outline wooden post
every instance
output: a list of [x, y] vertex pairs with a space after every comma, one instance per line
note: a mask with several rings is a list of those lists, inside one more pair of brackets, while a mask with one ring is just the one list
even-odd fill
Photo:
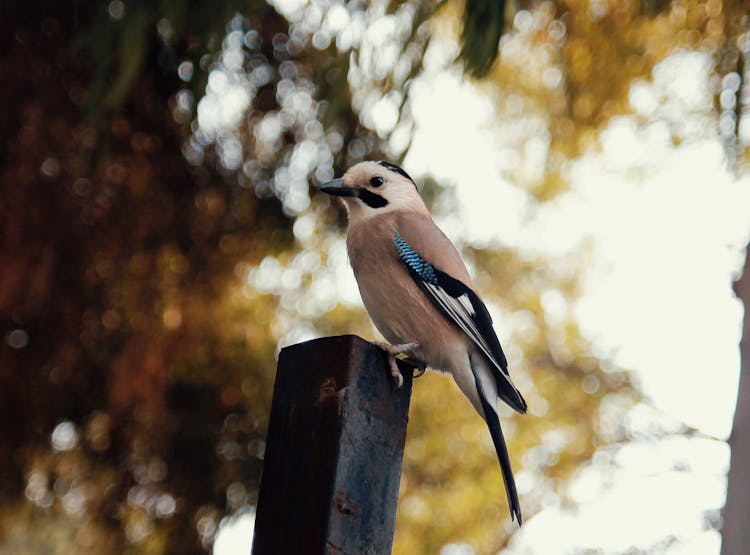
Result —
[[253, 555], [295, 555], [340, 554], [361, 555], [390, 554], [392, 546], [400, 476], [412, 383], [412, 369], [400, 364], [405, 379], [402, 389], [396, 389], [388, 370], [385, 352], [356, 336], [348, 335], [314, 340], [284, 348], [280, 354], [271, 411], [252, 550]]

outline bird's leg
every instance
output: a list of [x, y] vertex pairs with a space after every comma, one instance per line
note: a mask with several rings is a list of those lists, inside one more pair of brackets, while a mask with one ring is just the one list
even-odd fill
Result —
[[396, 356], [400, 354], [407, 354], [412, 353], [421, 347], [416, 343], [407, 343], [394, 345], [379, 341], [374, 343], [386, 352], [388, 359], [388, 363], [391, 375], [396, 382], [396, 387], [401, 388], [403, 384], [403, 377], [396, 363]]

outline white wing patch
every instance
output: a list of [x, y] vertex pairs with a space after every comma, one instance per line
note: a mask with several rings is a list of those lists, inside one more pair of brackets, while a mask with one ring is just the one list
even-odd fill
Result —
[[457, 299], [463, 306], [466, 311], [472, 316], [476, 316], [476, 313], [470, 299], [467, 294], [463, 294]]
[[[425, 283], [425, 288], [451, 318], [473, 341], [500, 372], [512, 389], [517, 391], [515, 387], [510, 380], [507, 370], [503, 369], [497, 361], [485, 339], [477, 327], [473, 318], [475, 311], [467, 294], [462, 294], [459, 298], [455, 298], [445, 292], [440, 286], [427, 283]], [[465, 304], [468, 303], [469, 307]]]

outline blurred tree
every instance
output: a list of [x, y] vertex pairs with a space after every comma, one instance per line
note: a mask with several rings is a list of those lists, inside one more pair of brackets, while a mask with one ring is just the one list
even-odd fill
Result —
[[[529, 140], [541, 137], [546, 146], [541, 172], [510, 175], [543, 202], [564, 189], [563, 162], [591, 145], [593, 133], [613, 115], [627, 110], [628, 86], [679, 45], [730, 48], [722, 29], [746, 26], [734, 4], [573, 2], [523, 4], [506, 26], [498, 4], [486, 12], [470, 3], [421, 1], [364, 3], [227, 1], [211, 2], [116, 0], [69, 6], [42, 0], [0, 6], [0, 75], [4, 76], [0, 133], [4, 148], [0, 173], [0, 392], [0, 553], [72, 552], [93, 553], [193, 553], [208, 550], [221, 517], [255, 502], [277, 344], [341, 331], [373, 336], [364, 312], [339, 301], [337, 270], [345, 265], [339, 212], [323, 200], [310, 204], [308, 182], [325, 179], [363, 158], [400, 158], [408, 147], [411, 130], [409, 83], [421, 71], [423, 56], [438, 23], [465, 24], [463, 53], [471, 72], [498, 88], [498, 127], [516, 121], [525, 131], [512, 139], [521, 153]], [[566, 480], [598, 450], [629, 437], [624, 415], [636, 399], [626, 375], [591, 356], [568, 308], [578, 292], [574, 273], [493, 245], [465, 250], [477, 270], [476, 283], [507, 320], [517, 379], [532, 412], [519, 424], [509, 415], [506, 426], [527, 516], [564, 494]], [[449, 542], [468, 542], [485, 554], [501, 549], [512, 531], [498, 529], [506, 514], [499, 471], [482, 424], [445, 376], [429, 375], [415, 389], [397, 528], [395, 553], [434, 553]], [[424, 191], [437, 210], [449, 191], [430, 181]]]
[[[112, 1], [70, 5], [44, 1], [3, 4], [0, 67], [7, 85], [2, 90], [1, 130], [3, 147], [0, 207], [0, 318], [3, 342], [0, 352], [0, 553], [38, 552], [42, 544], [64, 552], [112, 553], [189, 553], [208, 549], [221, 515], [251, 503], [256, 495], [278, 338], [277, 299], [267, 294], [249, 298], [241, 294], [247, 269], [268, 255], [288, 252], [294, 243], [291, 216], [307, 206], [307, 178], [313, 169], [333, 173], [334, 155], [339, 166], [377, 151], [374, 132], [360, 125], [346, 89], [348, 58], [313, 34], [314, 22], [295, 27], [265, 2]], [[318, 86], [330, 100], [325, 106], [312, 100]], [[328, 134], [323, 134], [315, 118], [324, 114]], [[414, 29], [425, 15], [412, 11]], [[419, 36], [403, 40], [418, 49]], [[245, 117], [242, 132], [230, 127]]]
[[[750, 518], [750, 481], [747, 474], [750, 467], [750, 374], [748, 369], [750, 365], [750, 243], [745, 252], [745, 263], [742, 275], [735, 284], [735, 292], [742, 302], [744, 309], [743, 331], [740, 346], [740, 373], [736, 408], [729, 442], [731, 449], [730, 466], [727, 479], [727, 500], [722, 513], [723, 521], [721, 555], [740, 552], [750, 544], [750, 532], [746, 524]], [[750, 53], [750, 35], [747, 31], [737, 43], [737, 48], [729, 50], [723, 61], [725, 65], [736, 63], [736, 73], [730, 73], [724, 78], [718, 104], [723, 122], [722, 131], [726, 152], [736, 172], [744, 171], [747, 152], [742, 153], [743, 141], [741, 134], [742, 118], [747, 110], [747, 58]]]
[[747, 476], [750, 464], [750, 392], [750, 330], [750, 250], [746, 254], [745, 264], [743, 274], [735, 285], [735, 291], [743, 303], [745, 316], [740, 349], [741, 364], [737, 403], [731, 436], [729, 440], [731, 448], [731, 460], [727, 485], [727, 501], [723, 513], [722, 544], [721, 555], [728, 555], [742, 552], [750, 543], [750, 535], [747, 524], [750, 513], [750, 481]]
[[[290, 243], [288, 225], [278, 209], [256, 199], [250, 190], [223, 186], [224, 179], [211, 166], [191, 167], [181, 154], [184, 130], [168, 108], [179, 85], [173, 56], [187, 56], [215, 33], [214, 42], [222, 37], [227, 16], [209, 9], [178, 37], [163, 12], [148, 4], [115, 2], [73, 6], [45, 2], [4, 5], [3, 72], [10, 84], [2, 90], [3, 103], [18, 109], [4, 111], [3, 142], [8, 153], [2, 174], [2, 299], [0, 305], [5, 339], [0, 364], [2, 465], [0, 470], [7, 535], [18, 537], [27, 525], [14, 518], [20, 496], [36, 505], [35, 522], [67, 521], [77, 531], [70, 539], [87, 552], [128, 552], [131, 545], [162, 553], [187, 553], [209, 544], [218, 511], [227, 505], [226, 490], [233, 483], [256, 484], [259, 462], [243, 445], [262, 440], [263, 417], [275, 344], [264, 327], [258, 324], [253, 351], [242, 348], [245, 329], [238, 330], [226, 291], [238, 253], [251, 260]], [[267, 34], [285, 30], [285, 21], [266, 6], [257, 11]]]

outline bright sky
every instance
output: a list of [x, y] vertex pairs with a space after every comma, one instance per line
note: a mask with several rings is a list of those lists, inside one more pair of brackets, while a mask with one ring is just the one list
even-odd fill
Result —
[[255, 518], [255, 509], [242, 513], [232, 517], [225, 517], [221, 522], [219, 531], [216, 536], [213, 547], [213, 553], [216, 555], [250, 555], [251, 551]]
[[[678, 54], [659, 65], [652, 81], [635, 83], [631, 99], [635, 115], [614, 119], [601, 137], [601, 150], [572, 163], [567, 172], [572, 191], [539, 212], [532, 212], [527, 194], [501, 177], [504, 152], [492, 124], [493, 109], [488, 98], [478, 94], [453, 71], [435, 71], [417, 81], [412, 89], [416, 134], [405, 164], [412, 175], [432, 175], [456, 187], [458, 203], [455, 215], [439, 222], [452, 238], [483, 242], [492, 240], [558, 259], [590, 238], [594, 245], [584, 280], [585, 292], [575, 311], [585, 334], [593, 341], [598, 355], [611, 355], [621, 367], [633, 370], [645, 394], [665, 417], [690, 424], [707, 434], [725, 439], [731, 426], [739, 364], [738, 345], [742, 311], [730, 288], [740, 266], [750, 225], [750, 181], [737, 179], [725, 169], [719, 142], [704, 138], [673, 145], [669, 134], [669, 115], [659, 112], [664, 94], [705, 111], [707, 61], [701, 54]], [[580, 472], [571, 489], [580, 506], [575, 511], [552, 505], [533, 517], [514, 536], [506, 553], [517, 555], [561, 555], [589, 548], [600, 554], [620, 553], [633, 546], [671, 555], [718, 555], [720, 535], [705, 525], [706, 515], [714, 519], [724, 502], [728, 449], [721, 440], [676, 438], [657, 442], [633, 443], [621, 448], [615, 456], [616, 469], [595, 463]], [[246, 513], [236, 520], [227, 519], [218, 533], [214, 552], [218, 555], [249, 554], [254, 513]], [[474, 555], [469, 545], [448, 545], [441, 555]], [[352, 277], [345, 277], [349, 291], [356, 292]], [[444, 109], [459, 104], [462, 111]]]

